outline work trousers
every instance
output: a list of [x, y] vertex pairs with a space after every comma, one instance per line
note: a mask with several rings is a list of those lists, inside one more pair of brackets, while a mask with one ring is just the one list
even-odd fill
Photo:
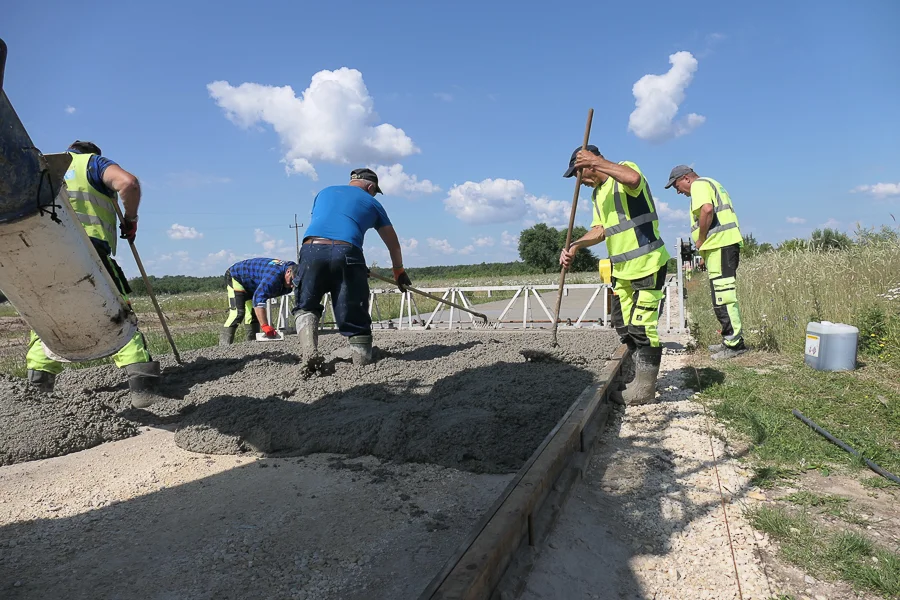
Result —
[[739, 243], [710, 250], [701, 249], [700, 253], [705, 263], [709, 279], [711, 295], [715, 314], [721, 326], [721, 333], [724, 345], [733, 349], [739, 349], [744, 347], [744, 341], [742, 335], [742, 325], [736, 290], [736, 273], [739, 265], [740, 255], [740, 248]]
[[[138, 330], [127, 344], [112, 356], [116, 366], [121, 368], [133, 364], [148, 362], [152, 361], [152, 357], [147, 347], [146, 341], [142, 333]], [[48, 357], [45, 352], [39, 336], [31, 330], [28, 350], [26, 356], [26, 366], [28, 370], [42, 371], [58, 375], [63, 369], [63, 364]], [[95, 247], [104, 265], [111, 276], [116, 286], [126, 303], [130, 306], [130, 302], [127, 295], [131, 290], [121, 269], [114, 259], [95, 243]]]
[[321, 318], [324, 311], [322, 300], [326, 293], [330, 293], [336, 322], [339, 331], [343, 336], [371, 335], [371, 318], [368, 311], [369, 296], [368, 273], [362, 250], [349, 244], [316, 243], [302, 245], [298, 272], [299, 286], [295, 278], [295, 303], [294, 314], [312, 313]]
[[667, 272], [667, 265], [664, 264], [657, 272], [641, 279], [631, 280], [613, 277], [613, 298], [611, 310], [611, 320], [622, 341], [635, 348], [648, 346], [657, 347], [661, 346], [658, 329], [659, 306], [664, 294], [663, 287]]
[[258, 328], [258, 319], [252, 305], [252, 293], [248, 293], [247, 291], [239, 281], [231, 277], [230, 271], [226, 271], [227, 293], [229, 305], [229, 312], [224, 327], [235, 328], [241, 323]]

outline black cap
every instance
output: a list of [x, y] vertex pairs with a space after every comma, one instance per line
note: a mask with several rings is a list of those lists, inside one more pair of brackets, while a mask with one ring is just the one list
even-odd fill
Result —
[[366, 168], [360, 168], [358, 169], [354, 169], [351, 173], [351, 180], [366, 180], [375, 183], [376, 187], [376, 194], [383, 193], [378, 184], [378, 176], [373, 170]]
[[[575, 174], [576, 170], [574, 166], [577, 154], [582, 150], [582, 147], [577, 147], [573, 152], [570, 159], [569, 163], [569, 167], [564, 174], [565, 178], [571, 177]], [[598, 156], [602, 156], [599, 150], [595, 145], [587, 145], [584, 149]]]

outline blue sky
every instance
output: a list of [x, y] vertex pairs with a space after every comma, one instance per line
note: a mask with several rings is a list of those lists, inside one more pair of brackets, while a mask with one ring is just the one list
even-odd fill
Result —
[[[611, 160], [632, 160], [642, 168], [660, 205], [662, 235], [670, 245], [688, 230], [687, 199], [663, 188], [671, 167], [682, 162], [722, 182], [732, 196], [744, 232], [773, 243], [807, 234], [824, 223], [852, 233], [857, 221], [868, 227], [892, 223], [900, 201], [900, 38], [900, 2], [875, 0], [861, 3], [710, 2], [572, 5], [513, 2], [398, 3], [212, 2], [122, 3], [102, 9], [57, 2], [19, 2], [5, 9], [0, 34], [10, 47], [4, 88], [37, 146], [46, 153], [63, 151], [74, 138], [94, 140], [108, 156], [142, 179], [144, 194], [137, 244], [150, 274], [219, 274], [234, 261], [249, 256], [292, 256], [294, 248], [293, 216], [307, 224], [313, 196], [322, 187], [345, 183], [352, 167], [377, 166], [388, 194], [381, 198], [404, 243], [406, 266], [516, 260], [516, 235], [534, 222], [565, 223], [574, 183], [561, 177], [572, 149], [581, 142], [588, 107], [596, 109], [591, 139]], [[365, 249], [369, 263], [388, 264], [378, 235], [368, 232]], [[138, 275], [126, 250], [118, 254], [129, 275]], [[578, 224], [589, 226], [589, 210], [580, 209]]]

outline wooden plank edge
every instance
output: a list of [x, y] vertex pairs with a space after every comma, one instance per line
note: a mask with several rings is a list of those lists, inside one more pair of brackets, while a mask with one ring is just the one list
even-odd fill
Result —
[[585, 452], [583, 431], [602, 405], [608, 416], [608, 401], [604, 403], [608, 388], [618, 377], [622, 361], [627, 356], [628, 348], [623, 343], [616, 350], [597, 378], [601, 381], [585, 388], [463, 542], [418, 598], [422, 600], [487, 599], [500, 581], [516, 550], [533, 528], [534, 514], [540, 510], [541, 505], [574, 457]]

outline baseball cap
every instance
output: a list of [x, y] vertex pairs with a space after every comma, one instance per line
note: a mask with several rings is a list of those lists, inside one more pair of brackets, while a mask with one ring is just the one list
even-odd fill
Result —
[[376, 187], [376, 193], [383, 193], [378, 184], [378, 176], [373, 170], [366, 168], [360, 168], [351, 171], [351, 180], [366, 180], [375, 183]]
[[673, 186], [676, 180], [685, 175], [694, 172], [692, 168], [686, 165], [678, 165], [671, 170], [670, 175], [668, 182], [665, 186], [665, 190]]
[[[563, 176], [567, 178], [571, 177], [575, 174], [576, 170], [574, 166], [576, 158], [578, 152], [582, 150], [582, 146], [578, 146], [573, 152], [570, 159], [569, 163], [569, 167]], [[601, 154], [598, 148], [594, 145], [587, 145], [584, 149], [596, 155], [600, 156]]]

